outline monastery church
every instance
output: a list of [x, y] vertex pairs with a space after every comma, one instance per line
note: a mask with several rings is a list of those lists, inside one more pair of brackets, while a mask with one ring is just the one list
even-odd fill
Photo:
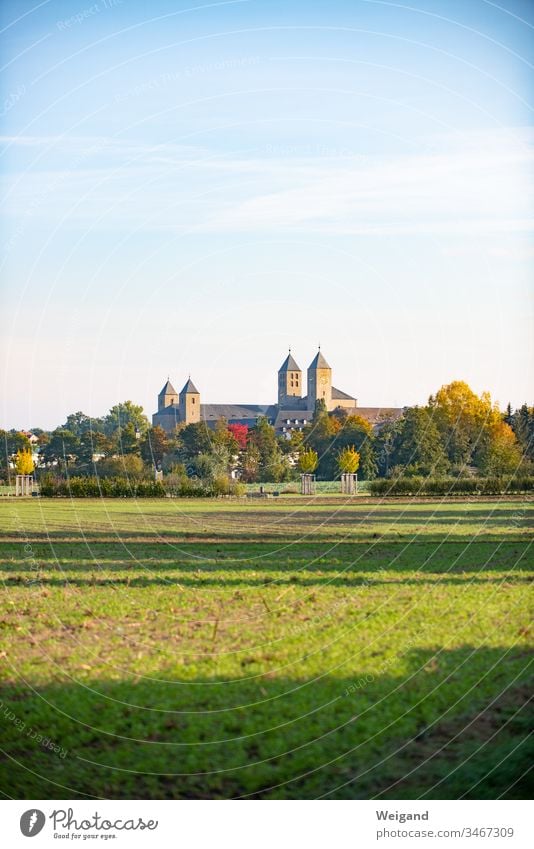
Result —
[[302, 372], [290, 351], [278, 372], [278, 403], [267, 405], [245, 403], [241, 404], [205, 404], [200, 402], [200, 394], [190, 377], [179, 394], [168, 379], [158, 396], [158, 410], [152, 417], [153, 426], [159, 425], [168, 432], [172, 432], [179, 423], [189, 424], [203, 421], [213, 426], [223, 417], [230, 424], [238, 423], [253, 427], [258, 418], [265, 417], [275, 428], [277, 433], [289, 435], [294, 429], [301, 429], [312, 419], [317, 400], [324, 400], [328, 412], [341, 408], [352, 414], [356, 414], [364, 418], [376, 427], [388, 420], [396, 419], [403, 413], [401, 408], [359, 407], [356, 398], [332, 386], [332, 370], [320, 349], [307, 369], [306, 394], [302, 395], [303, 387]]

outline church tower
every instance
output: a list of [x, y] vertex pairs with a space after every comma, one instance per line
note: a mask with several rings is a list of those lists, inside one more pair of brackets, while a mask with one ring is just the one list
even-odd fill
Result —
[[319, 347], [319, 350], [309, 367], [307, 372], [308, 390], [308, 411], [314, 411], [317, 400], [324, 400], [327, 410], [332, 410], [332, 370], [321, 352]]
[[165, 408], [172, 405], [178, 404], [178, 394], [168, 379], [158, 396], [158, 412], [162, 411]]
[[290, 408], [293, 402], [300, 399], [302, 395], [302, 373], [298, 365], [292, 356], [291, 351], [278, 371], [278, 404], [280, 408]]
[[180, 420], [187, 424], [198, 423], [200, 420], [200, 394], [192, 382], [189, 378], [179, 395]]

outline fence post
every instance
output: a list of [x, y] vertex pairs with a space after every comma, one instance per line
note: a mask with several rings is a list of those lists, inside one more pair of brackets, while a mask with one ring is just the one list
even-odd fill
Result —
[[315, 494], [316, 490], [316, 479], [315, 475], [309, 474], [301, 474], [301, 495], [311, 495]]
[[352, 474], [346, 473], [341, 475], [341, 494], [353, 495], [357, 492], [357, 474]]
[[27, 496], [32, 494], [33, 488], [33, 476], [29, 475], [16, 475], [15, 484], [15, 496]]

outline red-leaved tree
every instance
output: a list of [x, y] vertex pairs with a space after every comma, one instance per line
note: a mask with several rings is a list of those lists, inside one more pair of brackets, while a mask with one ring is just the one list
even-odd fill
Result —
[[247, 443], [248, 427], [245, 425], [236, 423], [228, 425], [228, 430], [232, 435], [238, 444], [240, 449], [245, 449]]

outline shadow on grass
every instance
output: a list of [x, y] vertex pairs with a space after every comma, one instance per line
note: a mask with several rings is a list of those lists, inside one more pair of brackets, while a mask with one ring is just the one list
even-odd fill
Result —
[[17, 576], [4, 579], [2, 583], [6, 587], [64, 587], [69, 586], [78, 587], [103, 588], [108, 587], [143, 588], [160, 586], [198, 589], [211, 587], [220, 588], [242, 587], [259, 588], [274, 584], [278, 586], [298, 585], [304, 587], [327, 587], [366, 588], [382, 586], [409, 586], [424, 587], [440, 585], [501, 585], [508, 582], [527, 585], [532, 583], [532, 578], [528, 576], [518, 576], [511, 574], [494, 578], [474, 577], [472, 573], [464, 577], [447, 577], [446, 571], [433, 578], [408, 578], [384, 580], [360, 577], [351, 577], [349, 572], [312, 577], [296, 575], [286, 577], [274, 576], [270, 579], [260, 576], [248, 577], [221, 578], [220, 573], [212, 578], [205, 572], [198, 578], [180, 575], [178, 580], [171, 575], [154, 574], [150, 576], [128, 577], [100, 577], [97, 572], [93, 577], [81, 578], [70, 575], [53, 577], [45, 575], [38, 578]]
[[[517, 524], [495, 523], [480, 527], [470, 523], [468, 528], [457, 524], [440, 523], [435, 529], [425, 524], [418, 525], [413, 522], [395, 522], [386, 528], [373, 522], [348, 524], [329, 520], [323, 524], [309, 525], [295, 523], [286, 525], [250, 527], [245, 531], [217, 527], [192, 529], [161, 527], [148, 530], [119, 528], [102, 531], [69, 531], [29, 532], [23, 537], [33, 544], [49, 543], [54, 544], [122, 544], [128, 547], [133, 544], [183, 544], [187, 543], [210, 544], [248, 544], [255, 545], [269, 543], [280, 545], [303, 544], [355, 544], [378, 539], [385, 543], [394, 542], [433, 544], [437, 543], [452, 544], [465, 542], [476, 537], [477, 541], [499, 542], [505, 539], [512, 541], [524, 541], [531, 526], [523, 522]], [[21, 543], [15, 534], [4, 534], [0, 541], [4, 543]]]
[[[200, 566], [207, 568], [245, 570], [260, 568], [267, 570], [305, 567], [310, 570], [321, 571], [353, 565], [360, 569], [363, 562], [366, 571], [378, 568], [390, 568], [401, 571], [412, 571], [417, 568], [442, 571], [453, 562], [463, 569], [478, 568], [484, 563], [491, 570], [502, 570], [504, 561], [516, 562], [518, 557], [527, 554], [529, 540], [511, 540], [500, 537], [498, 545], [491, 541], [465, 538], [460, 542], [439, 540], [437, 545], [426, 538], [413, 542], [405, 540], [395, 542], [376, 540], [341, 542], [310, 542], [295, 540], [293, 544], [274, 549], [266, 543], [250, 541], [245, 545], [240, 543], [183, 541], [176, 545], [159, 542], [120, 542], [116, 540], [105, 543], [93, 539], [55, 542], [51, 545], [39, 541], [32, 545], [31, 556], [34, 561], [53, 562], [60, 562], [64, 568], [79, 571], [98, 568], [99, 560], [109, 569], [124, 569], [138, 566], [157, 567], [164, 569], [197, 570]], [[21, 548], [20, 544], [0, 542], [0, 564], [4, 569], [28, 568], [28, 556]], [[86, 562], [90, 557], [94, 562], [90, 564]]]
[[[232, 798], [247, 796], [266, 798], [315, 798], [325, 795], [334, 798], [529, 798], [528, 769], [533, 753], [528, 744], [528, 655], [505, 647], [488, 649], [467, 646], [451, 651], [440, 649], [411, 650], [388, 662], [343, 678], [329, 673], [315, 679], [281, 677], [249, 665], [249, 677], [230, 680], [194, 673], [186, 665], [158, 670], [159, 681], [136, 676], [116, 681], [85, 677], [30, 690], [18, 685], [2, 689], [0, 715], [4, 753], [0, 766], [0, 790], [16, 798], [75, 798], [87, 796], [110, 798]], [[65, 756], [30, 738], [28, 729], [44, 734]]]
[[[4, 572], [3, 586], [32, 586], [36, 584], [54, 586], [118, 586], [141, 587], [178, 584], [193, 587], [232, 587], [236, 585], [258, 586], [276, 580], [277, 584], [296, 583], [306, 586], [326, 584], [348, 587], [401, 583], [418, 585], [441, 582], [451, 584], [501, 582], [505, 580], [528, 583], [532, 577], [524, 573], [531, 569], [527, 543], [502, 542], [498, 545], [478, 541], [453, 545], [360, 543], [298, 547], [272, 552], [268, 545], [187, 544], [174, 551], [171, 547], [138, 543], [87, 546], [82, 544], [57, 543], [53, 547], [38, 545], [33, 548], [34, 566], [32, 570], [15, 545], [0, 545], [0, 567]], [[490, 577], [497, 572], [498, 578]]]

